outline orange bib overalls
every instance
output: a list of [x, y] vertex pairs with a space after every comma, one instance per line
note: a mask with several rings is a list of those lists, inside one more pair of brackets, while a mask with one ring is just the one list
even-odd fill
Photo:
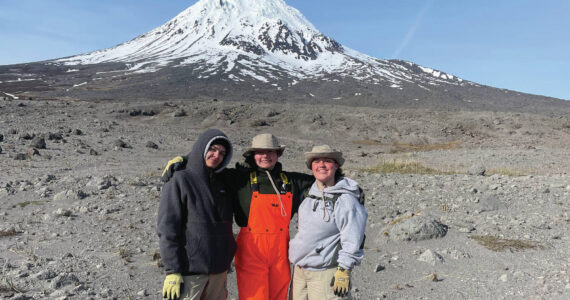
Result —
[[255, 175], [253, 171], [250, 179], [253, 190], [247, 227], [242, 227], [237, 238], [237, 251], [235, 257], [235, 264], [237, 279], [239, 300], [248, 299], [270, 300], [279, 299], [286, 300], [291, 273], [288, 257], [289, 225], [291, 217], [292, 197], [288, 181], [283, 172], [281, 176], [285, 185], [289, 188], [280, 192], [280, 200], [278, 194], [260, 194]]

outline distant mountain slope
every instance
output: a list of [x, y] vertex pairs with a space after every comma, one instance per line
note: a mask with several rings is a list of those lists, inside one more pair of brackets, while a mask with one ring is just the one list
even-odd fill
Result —
[[475, 109], [508, 110], [512, 107], [522, 108], [526, 110], [543, 109], [544, 102], [566, 104], [556, 99], [522, 94], [479, 85], [443, 72], [405, 61], [376, 59], [348, 48], [319, 32], [298, 10], [289, 6], [282, 0], [201, 0], [161, 26], [115, 47], [55, 60], [12, 66], [0, 66], [0, 91], [35, 96], [98, 99], [122, 99], [155, 98], [159, 99], [218, 98], [231, 100], [292, 101], [397, 107], [417, 107], [447, 109]]

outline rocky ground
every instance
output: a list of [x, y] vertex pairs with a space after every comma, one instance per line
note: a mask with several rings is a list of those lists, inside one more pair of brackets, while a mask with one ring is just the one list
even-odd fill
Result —
[[[159, 175], [168, 158], [188, 152], [198, 134], [208, 127], [219, 127], [234, 141], [236, 153], [241, 153], [254, 135], [263, 132], [275, 133], [288, 148], [281, 159], [287, 170], [305, 172], [302, 154], [316, 144], [328, 143], [344, 151], [347, 161], [344, 168], [348, 176], [357, 180], [367, 193], [366, 207], [369, 213], [364, 263], [354, 271], [353, 297], [359, 299], [570, 299], [570, 216], [570, 154], [570, 118], [564, 111], [536, 114], [461, 111], [395, 110], [319, 105], [243, 103], [218, 101], [114, 102], [0, 100], [0, 297], [11, 299], [159, 299], [164, 274], [161, 268], [155, 225], [161, 185]], [[230, 299], [237, 299], [235, 273], [230, 273]]]

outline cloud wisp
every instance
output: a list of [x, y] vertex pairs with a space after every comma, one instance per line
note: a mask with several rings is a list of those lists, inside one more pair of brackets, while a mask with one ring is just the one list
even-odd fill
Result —
[[400, 55], [402, 51], [406, 48], [409, 43], [413, 38], [418, 28], [422, 25], [424, 17], [427, 13], [433, 4], [433, 0], [427, 0], [415, 19], [412, 25], [409, 29], [406, 35], [402, 41], [399, 46], [394, 52], [391, 57], [393, 59], [397, 59]]

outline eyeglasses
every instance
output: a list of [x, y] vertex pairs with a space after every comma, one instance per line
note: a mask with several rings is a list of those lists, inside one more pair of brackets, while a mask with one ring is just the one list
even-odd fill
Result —
[[224, 156], [225, 158], [226, 152], [225, 147], [221, 145], [213, 145], [209, 147], [208, 152], [216, 152], [219, 154], [217, 155]]

